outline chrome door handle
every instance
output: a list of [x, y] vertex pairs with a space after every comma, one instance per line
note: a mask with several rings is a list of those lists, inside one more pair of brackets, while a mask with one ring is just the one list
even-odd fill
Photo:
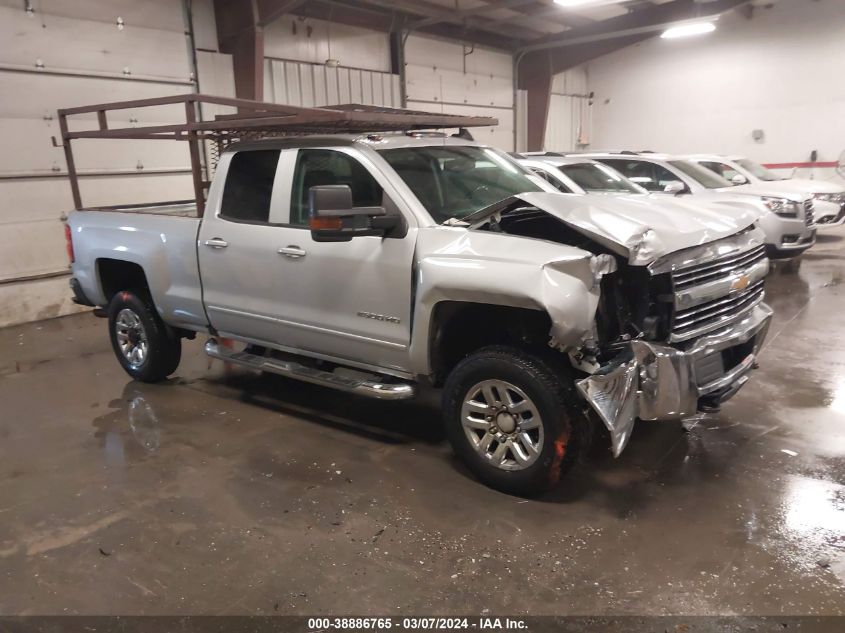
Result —
[[204, 241], [204, 245], [212, 248], [219, 249], [226, 248], [228, 245], [228, 243], [222, 239], [218, 238], [214, 238]]
[[297, 246], [292, 245], [278, 249], [278, 253], [285, 256], [289, 258], [295, 259], [303, 257], [306, 255], [306, 251]]

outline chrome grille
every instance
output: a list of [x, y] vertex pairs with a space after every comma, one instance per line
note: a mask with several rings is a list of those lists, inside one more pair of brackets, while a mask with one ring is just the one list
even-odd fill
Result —
[[764, 291], [764, 282], [760, 280], [743, 291], [735, 294], [706, 302], [685, 310], [680, 310], [675, 313], [673, 323], [673, 334], [678, 338], [691, 338], [703, 330], [710, 330], [724, 322], [731, 320], [758, 304], [763, 299]]
[[765, 245], [760, 243], [759, 237], [750, 234], [736, 236], [702, 246], [675, 257], [671, 270], [673, 304], [670, 331], [670, 341], [678, 342], [692, 339], [724, 326], [741, 317], [762, 301], [764, 294], [764, 277], [768, 268]]
[[745, 252], [724, 257], [706, 263], [690, 266], [673, 272], [672, 278], [674, 289], [679, 290], [704, 283], [727, 276], [735, 272], [740, 271], [766, 258], [765, 246], [761, 245], [755, 248]]
[[814, 205], [812, 200], [806, 200], [804, 203], [804, 212], [805, 222], [807, 226], [813, 225], [814, 221], [814, 212], [813, 214]]

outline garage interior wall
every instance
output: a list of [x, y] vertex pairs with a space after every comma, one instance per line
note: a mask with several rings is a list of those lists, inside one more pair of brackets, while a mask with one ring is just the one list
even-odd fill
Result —
[[[386, 33], [314, 19], [309, 19], [293, 16], [284, 16], [267, 26], [264, 31], [265, 53], [265, 100], [290, 105], [308, 107], [347, 103], [355, 103], [401, 108], [401, 92], [398, 74], [390, 74], [390, 58], [389, 39]], [[325, 64], [330, 59], [337, 61], [337, 66]]]
[[[0, 132], [9, 151], [0, 153], [0, 316], [0, 326], [68, 313], [74, 309], [67, 285], [69, 263], [65, 248], [62, 216], [73, 207], [62, 148], [52, 147], [51, 137], [59, 135], [56, 113], [57, 108], [191, 92], [193, 88], [182, 4], [171, 0], [111, 0], [106, 3], [95, 0], [65, 0], [61, 2], [28, 4], [17, 0], [0, 0], [0, 75], [5, 99], [0, 100]], [[74, 147], [84, 204], [95, 205], [192, 197], [187, 148], [181, 143], [158, 141], [130, 141], [100, 144], [96, 141], [78, 141]], [[108, 123], [121, 126], [149, 124], [175, 116], [166, 107], [142, 115], [126, 109]]]
[[554, 76], [551, 89], [548, 119], [547, 117], [544, 146], [550, 151], [579, 151], [589, 146], [592, 136], [592, 101], [589, 96], [587, 69], [582, 66]]
[[[390, 48], [388, 34], [371, 30], [314, 19], [285, 16], [265, 28], [265, 99], [285, 104], [303, 106], [354, 103], [402, 107], [400, 75], [390, 73]], [[475, 138], [506, 150], [513, 150], [514, 102], [512, 76], [512, 59], [510, 54], [435, 38], [411, 35], [405, 45], [407, 107], [418, 110], [495, 117], [500, 121], [497, 127], [473, 129]], [[326, 66], [326, 59], [336, 59], [338, 67]]]
[[[5, 93], [16, 97], [0, 101], [0, 127], [7, 145], [19, 150], [0, 155], [0, 224], [0, 326], [63, 315], [76, 310], [68, 291], [69, 263], [65, 248], [62, 218], [73, 207], [62, 149], [52, 146], [51, 137], [60, 135], [54, 113], [59, 108], [196, 91], [224, 96], [235, 96], [232, 56], [219, 52], [212, 0], [145, 0], [65, 0], [59, 3], [26, 3], [19, 0], [0, 0], [0, 75]], [[401, 108], [400, 75], [390, 73], [390, 43], [386, 33], [314, 19], [285, 16], [265, 27], [265, 100], [304, 106], [354, 102]], [[410, 36], [405, 52], [408, 107], [421, 110], [497, 117], [499, 126], [472, 130], [475, 137], [509, 151], [514, 148], [514, 100], [510, 54], [429, 37]], [[125, 141], [109, 143], [93, 140], [74, 143], [84, 205], [89, 206], [192, 197], [187, 150], [183, 143], [160, 141]], [[178, 106], [164, 106], [151, 112], [122, 111], [108, 120], [111, 126], [143, 125], [182, 119]], [[196, 58], [195, 78], [186, 17], [186, 6], [191, 16]], [[227, 108], [205, 105], [204, 118], [231, 111]], [[326, 66], [326, 59], [337, 59], [338, 67]]]
[[[782, 0], [770, 8], [756, 8], [750, 20], [737, 12], [727, 13], [718, 22], [716, 31], [707, 35], [674, 40], [654, 38], [590, 62], [580, 69], [589, 79], [586, 86], [595, 93], [592, 148], [649, 149], [676, 153], [709, 152], [744, 154], [760, 162], [774, 164], [809, 162], [811, 150], [818, 150], [818, 161], [835, 161], [845, 148], [845, 84], [842, 80], [845, 60], [845, 27], [842, 0], [792, 1]], [[798, 171], [800, 176], [830, 179], [836, 178], [833, 168]], [[752, 138], [752, 130], [763, 130], [764, 138], [759, 143]]]
[[498, 119], [498, 126], [487, 128], [473, 128], [471, 132], [475, 139], [507, 151], [514, 151], [514, 101], [512, 56], [508, 53], [431, 37], [410, 35], [405, 46], [407, 108], [461, 115], [490, 116]]

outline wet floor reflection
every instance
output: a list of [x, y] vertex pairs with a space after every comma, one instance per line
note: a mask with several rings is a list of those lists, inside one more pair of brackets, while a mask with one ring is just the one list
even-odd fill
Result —
[[94, 419], [92, 423], [96, 430], [94, 434], [103, 447], [109, 464], [122, 465], [129, 459], [139, 459], [156, 452], [160, 448], [162, 441], [162, 419], [168, 419], [167, 411], [157, 412], [162, 406], [156, 404], [156, 391], [161, 392], [161, 387], [130, 382], [125, 385], [121, 397], [108, 402], [109, 412]]
[[793, 544], [791, 557], [794, 563], [803, 567], [805, 571], [814, 571], [818, 568], [829, 569], [836, 574], [840, 582], [845, 582], [845, 485], [807, 477], [790, 477], [786, 486], [782, 509], [783, 520], [781, 526], [783, 536]]

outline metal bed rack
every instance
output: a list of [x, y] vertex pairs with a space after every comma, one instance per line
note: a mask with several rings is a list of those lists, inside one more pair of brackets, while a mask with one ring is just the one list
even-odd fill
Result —
[[[310, 108], [193, 93], [180, 95], [91, 105], [58, 110], [59, 124], [75, 209], [83, 208], [71, 141], [78, 139], [156, 139], [188, 142], [194, 193], [199, 217], [203, 215], [205, 204], [205, 192], [210, 183], [203, 178], [200, 142], [211, 141], [218, 155], [229, 143], [247, 138], [347, 133], [390, 132], [492, 126], [497, 124], [496, 118], [441, 114], [382, 107], [353, 104]], [[115, 128], [109, 127], [108, 113], [121, 110], [158, 107], [184, 103], [184, 122], [174, 124]], [[212, 120], [202, 120], [200, 104], [235, 107], [239, 113], [231, 115], [218, 115]], [[98, 127], [94, 129], [69, 130], [68, 118], [96, 114]]]

